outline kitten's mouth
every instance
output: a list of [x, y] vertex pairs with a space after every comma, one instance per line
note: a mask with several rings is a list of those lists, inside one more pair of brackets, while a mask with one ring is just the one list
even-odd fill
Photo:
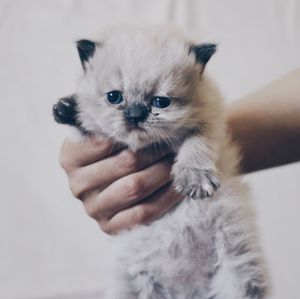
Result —
[[138, 123], [136, 124], [126, 123], [126, 127], [127, 131], [131, 132], [134, 131], [141, 131], [145, 132], [147, 131], [138, 124]]

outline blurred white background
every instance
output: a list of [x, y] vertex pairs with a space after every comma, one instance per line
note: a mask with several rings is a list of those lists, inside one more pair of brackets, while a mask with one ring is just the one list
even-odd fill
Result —
[[[54, 123], [51, 114], [51, 106], [60, 97], [73, 92], [76, 79], [81, 70], [74, 43], [76, 39], [93, 35], [104, 25], [126, 21], [133, 23], [158, 23], [173, 22], [200, 41], [219, 42], [219, 51], [209, 65], [209, 72], [215, 76], [228, 102], [256, 89], [300, 66], [300, 2], [296, 0], [254, 0], [250, 1], [232, 0], [151, 0], [54, 0], [34, 1], [0, 0], [0, 132], [1, 136], [0, 161], [1, 208], [0, 215], [0, 299], [53, 299], [64, 298], [93, 299], [98, 298], [105, 283], [109, 260], [109, 248], [106, 237], [99, 229], [96, 223], [85, 214], [80, 202], [71, 196], [66, 177], [58, 163], [58, 151], [67, 129]], [[300, 163], [253, 174], [244, 178], [252, 185], [255, 204], [257, 208], [262, 241], [270, 268], [274, 288], [272, 299], [298, 299], [300, 278], [300, 220], [299, 216], [300, 200]]]

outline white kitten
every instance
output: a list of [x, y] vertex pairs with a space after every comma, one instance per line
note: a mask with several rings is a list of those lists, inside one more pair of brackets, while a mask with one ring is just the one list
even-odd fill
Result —
[[77, 45], [84, 71], [75, 96], [63, 99], [53, 108], [56, 121], [74, 125], [83, 133], [104, 136], [125, 144], [134, 151], [154, 143], [170, 145], [177, 154], [172, 173], [175, 190], [187, 196], [185, 200], [152, 224], [140, 226], [113, 237], [115, 262], [112, 283], [107, 295], [109, 299], [227, 299], [266, 298], [267, 281], [263, 259], [256, 237], [253, 212], [246, 187], [235, 174], [239, 159], [225, 129], [221, 97], [213, 84], [204, 74], [205, 65], [216, 50], [216, 46], [212, 44], [195, 45], [174, 29], [159, 26], [147, 28], [110, 28], [103, 33], [99, 41], [79, 40]]

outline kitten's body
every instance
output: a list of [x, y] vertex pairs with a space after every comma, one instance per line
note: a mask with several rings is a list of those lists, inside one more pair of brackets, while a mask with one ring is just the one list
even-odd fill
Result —
[[252, 211], [247, 201], [245, 188], [238, 180], [232, 179], [223, 182], [223, 186], [210, 202], [187, 199], [159, 220], [148, 226], [142, 226], [113, 238], [114, 248], [115, 265], [109, 298], [194, 299], [227, 299], [264, 298], [266, 283], [262, 267], [260, 252], [253, 232]]
[[[154, 143], [170, 143], [177, 154], [173, 170], [174, 185], [176, 190], [186, 195], [186, 199], [162, 217], [151, 224], [137, 227], [113, 237], [115, 261], [112, 282], [107, 295], [107, 299], [229, 299], [264, 298], [267, 284], [260, 250], [256, 240], [253, 215], [246, 188], [236, 175], [238, 156], [227, 135], [225, 129], [220, 96], [213, 83], [203, 75], [205, 65], [215, 50], [210, 45], [194, 46], [183, 37], [170, 29], [155, 27], [148, 29], [110, 29], [107, 34], [102, 35], [101, 43], [79, 42], [79, 51], [85, 71], [79, 83], [76, 97], [77, 123], [83, 129], [97, 135], [105, 136], [126, 144], [134, 151]], [[122, 90], [123, 104], [114, 107], [105, 101], [108, 91]], [[171, 105], [161, 110], [153, 105], [153, 101], [158, 96], [172, 98]], [[132, 125], [132, 118], [128, 120], [128, 113], [136, 112], [139, 106], [147, 115], [145, 119]]]

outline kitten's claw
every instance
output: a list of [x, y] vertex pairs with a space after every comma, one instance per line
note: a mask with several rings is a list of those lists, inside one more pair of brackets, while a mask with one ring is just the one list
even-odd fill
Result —
[[182, 167], [175, 164], [173, 170], [173, 178], [174, 178], [173, 182], [175, 191], [191, 198], [196, 199], [200, 198], [201, 199], [212, 197], [214, 193], [220, 186], [218, 179], [214, 170], [205, 170], [196, 168], [192, 168]]

